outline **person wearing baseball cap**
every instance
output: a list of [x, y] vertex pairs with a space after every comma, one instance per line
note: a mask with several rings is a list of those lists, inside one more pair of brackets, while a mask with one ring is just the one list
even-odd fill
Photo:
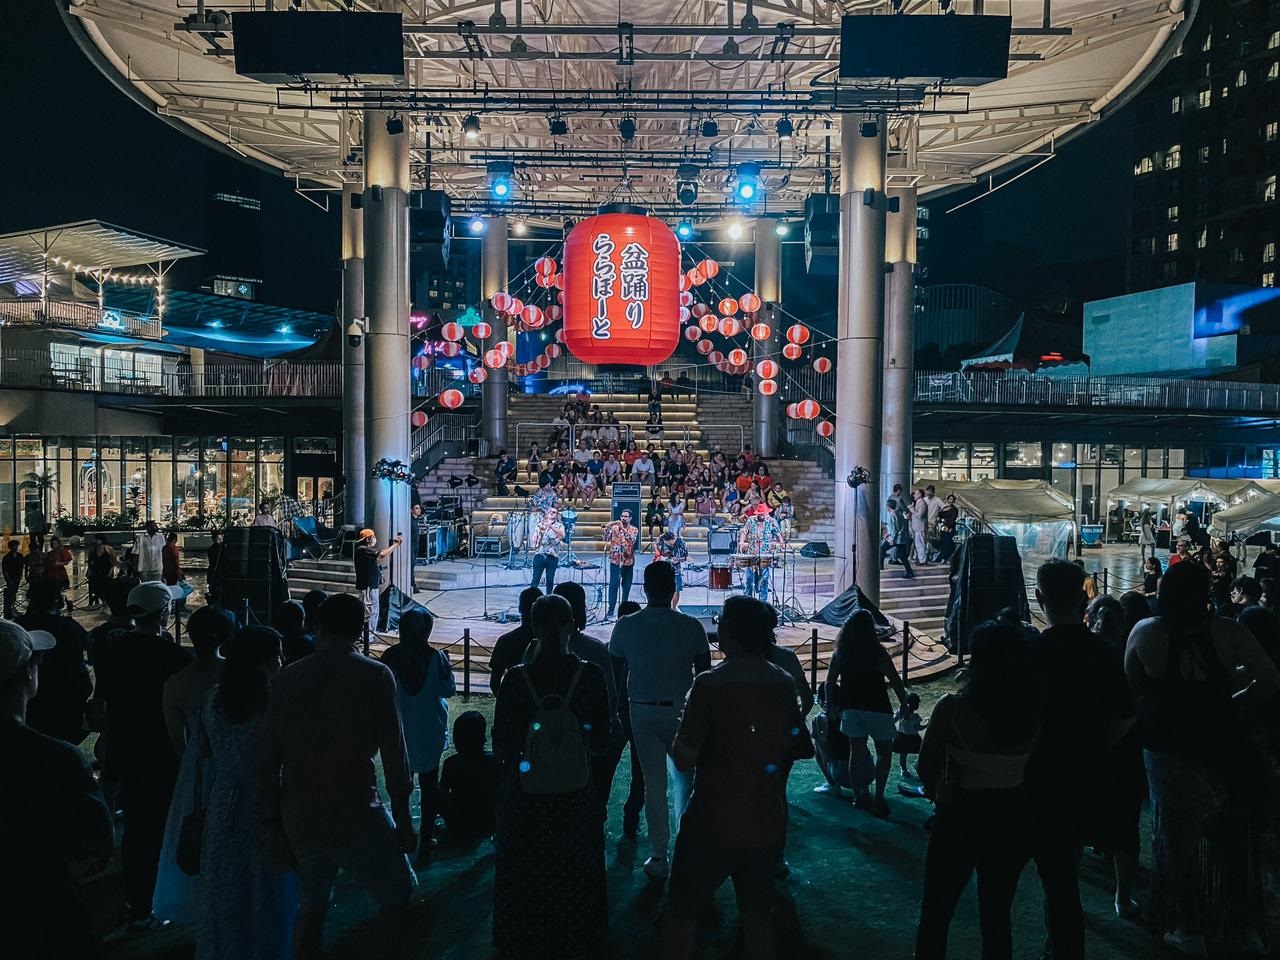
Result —
[[192, 655], [173, 641], [166, 631], [171, 605], [170, 588], [158, 581], [139, 583], [129, 591], [126, 610], [135, 623], [131, 631], [111, 638], [105, 650], [95, 650], [96, 696], [105, 709], [105, 732], [109, 745], [103, 764], [103, 778], [121, 784], [119, 801], [124, 813], [122, 856], [128, 927], [134, 933], [153, 926], [152, 906], [166, 818], [180, 762], [170, 739], [163, 711], [163, 691], [167, 679], [191, 663]]
[[17, 955], [36, 957], [99, 957], [100, 947], [71, 870], [71, 863], [88, 859], [104, 861], [110, 857], [114, 838], [111, 815], [83, 755], [72, 745], [34, 730], [25, 724], [26, 707], [38, 690], [41, 659], [57, 645], [54, 636], [44, 631], [29, 631], [10, 620], [0, 620], [0, 762], [4, 763], [0, 804], [6, 828], [3, 857], [0, 861], [0, 891], [21, 891], [21, 895], [0, 897], [0, 925], [6, 946]]
[[380, 562], [388, 556], [401, 545], [403, 538], [399, 535], [385, 548], [378, 550], [376, 532], [371, 527], [359, 530], [357, 543], [353, 555], [357, 589], [360, 593], [366, 612], [366, 619], [372, 633], [378, 622], [380, 589], [383, 583], [383, 569]]

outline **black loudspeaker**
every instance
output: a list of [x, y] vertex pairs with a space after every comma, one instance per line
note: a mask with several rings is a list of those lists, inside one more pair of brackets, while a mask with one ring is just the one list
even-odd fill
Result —
[[882, 640], [891, 635], [893, 629], [888, 620], [855, 584], [836, 597], [814, 615], [814, 620], [841, 628], [857, 610], [866, 610], [870, 612], [876, 624], [877, 634]]
[[946, 617], [947, 642], [952, 651], [967, 653], [970, 634], [976, 625], [992, 618], [1002, 609], [1013, 608], [1024, 623], [1030, 619], [1021, 558], [1018, 552], [1016, 538], [989, 534], [975, 534], [966, 541], [952, 565], [951, 588]]
[[799, 552], [799, 556], [806, 558], [825, 558], [831, 556], [830, 548], [828, 544], [824, 542], [806, 542]]
[[944, 81], [967, 86], [980, 85], [1007, 78], [1012, 19], [1007, 16], [969, 15], [893, 15], [852, 15], [842, 17], [839, 75], [842, 79], [899, 80], [916, 83], [932, 84]]
[[277, 608], [289, 597], [285, 569], [285, 540], [278, 529], [264, 526], [228, 528], [215, 575], [221, 587], [221, 603], [239, 617], [247, 604], [253, 618], [264, 624], [270, 624]]
[[817, 275], [834, 275], [838, 274], [839, 250], [839, 196], [834, 194], [813, 194], [805, 199], [805, 261], [807, 272]]
[[239, 12], [231, 16], [236, 74], [270, 84], [287, 84], [303, 78], [315, 82], [342, 83], [354, 78], [373, 83], [390, 83], [404, 79], [403, 36], [402, 19], [399, 13], [333, 11], [321, 12]]
[[451, 202], [445, 191], [431, 190], [417, 190], [409, 196], [409, 245], [411, 278], [423, 273], [433, 274], [443, 272], [448, 265], [452, 230], [450, 224]]
[[418, 611], [432, 615], [428, 608], [414, 600], [393, 585], [381, 593], [379, 599], [379, 619], [378, 628], [379, 632], [397, 632], [400, 618], [409, 611]]

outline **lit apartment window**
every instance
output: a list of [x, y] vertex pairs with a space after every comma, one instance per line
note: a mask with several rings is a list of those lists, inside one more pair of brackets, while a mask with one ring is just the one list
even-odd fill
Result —
[[1239, 69], [1235, 82], [1235, 87], [1240, 88], [1246, 86], [1248, 81], [1247, 71], [1244, 69]]
[[1170, 222], [1177, 222], [1179, 218], [1179, 205], [1170, 205], [1167, 209], [1167, 220]]
[[1201, 44], [1201, 52], [1208, 52], [1212, 46], [1212, 34], [1207, 32]]
[[1164, 169], [1169, 170], [1178, 169], [1181, 165], [1181, 156], [1180, 145], [1174, 145], [1169, 147], [1165, 155], [1164, 162]]
[[1166, 252], [1177, 252], [1179, 248], [1179, 235], [1176, 233], [1169, 233], [1166, 238]]
[[1262, 256], [1263, 263], [1270, 263], [1276, 261], [1276, 251], [1277, 247], [1276, 242], [1272, 241], [1264, 244]]
[[1262, 182], [1261, 194], [1263, 202], [1274, 202], [1277, 197], [1277, 176], [1273, 174], [1266, 177]]
[[1154, 170], [1154, 164], [1151, 157], [1143, 157], [1135, 164], [1134, 171], [1135, 175], [1140, 175], [1149, 173]]
[[1197, 104], [1199, 108], [1206, 108], [1210, 106], [1212, 101], [1212, 97], [1211, 90], [1207, 88], [1198, 92]]
[[1267, 49], [1275, 49], [1280, 48], [1280, 29], [1272, 32], [1269, 36], [1267, 44]]
[[1134, 247], [1134, 252], [1141, 255], [1149, 255], [1153, 253], [1154, 249], [1154, 238], [1148, 237], [1140, 237], [1135, 240]]
[[1202, 249], [1207, 248], [1208, 238], [1208, 234], [1207, 227], [1202, 227], [1198, 235], [1197, 242], [1197, 248]]
[[1264, 140], [1267, 142], [1273, 142], [1277, 139], [1278, 129], [1278, 125], [1277, 121], [1267, 122], [1264, 128]]
[[917, 233], [917, 239], [922, 240], [929, 240], [929, 226], [917, 225], [916, 231]]
[[1198, 149], [1198, 159], [1201, 164], [1206, 164], [1210, 161], [1211, 149], [1207, 146], [1203, 146]]
[[1270, 66], [1265, 77], [1268, 81], [1275, 80], [1280, 76], [1280, 61], [1273, 61]]
[[1261, 275], [1261, 286], [1265, 288], [1270, 288], [1275, 287], [1276, 277], [1275, 272], [1266, 272]]
[[1224, 137], [1221, 142], [1221, 151], [1223, 156], [1226, 156], [1228, 153], [1228, 139]]
[[217, 192], [213, 194], [213, 200], [234, 205], [248, 210], [259, 211], [261, 208], [261, 203], [258, 199], [230, 193], [222, 192]]
[[1170, 105], [1170, 113], [1174, 115], [1179, 114], [1181, 110], [1182, 100], [1181, 95], [1176, 95], [1171, 98]]

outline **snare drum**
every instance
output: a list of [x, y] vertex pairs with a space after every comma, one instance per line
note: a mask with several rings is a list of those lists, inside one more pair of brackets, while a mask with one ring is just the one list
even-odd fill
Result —
[[727, 565], [713, 565], [709, 571], [709, 576], [708, 585], [709, 589], [724, 590], [728, 590], [732, 589], [732, 568]]
[[512, 512], [507, 521], [507, 536], [511, 551], [521, 549], [529, 538], [534, 527], [534, 516], [528, 513], [520, 512]]

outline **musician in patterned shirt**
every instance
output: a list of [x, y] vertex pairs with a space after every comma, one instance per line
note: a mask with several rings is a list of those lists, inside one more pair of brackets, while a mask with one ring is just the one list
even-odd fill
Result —
[[624, 603], [628, 599], [634, 573], [634, 552], [638, 537], [638, 528], [631, 525], [632, 515], [630, 510], [623, 509], [618, 519], [607, 524], [601, 534], [609, 567], [608, 606], [606, 620], [613, 620], [621, 589], [621, 599]]
[[540, 514], [544, 514], [549, 510], [558, 506], [560, 499], [556, 492], [554, 479], [544, 474], [539, 491], [529, 498], [529, 506]]
[[[774, 558], [786, 548], [779, 522], [772, 517], [770, 508], [765, 503], [758, 503], [749, 510], [738, 540], [738, 553], [753, 558]], [[747, 566], [745, 593], [749, 596], [755, 596], [764, 602], [768, 602], [772, 568], [762, 561]]]
[[675, 579], [675, 593], [670, 607], [674, 610], [678, 610], [678, 604], [683, 587], [682, 576], [682, 563], [688, 559], [688, 550], [686, 542], [675, 532], [668, 530], [659, 538], [655, 541], [652, 556], [654, 560], [661, 560], [670, 563], [674, 569]]

